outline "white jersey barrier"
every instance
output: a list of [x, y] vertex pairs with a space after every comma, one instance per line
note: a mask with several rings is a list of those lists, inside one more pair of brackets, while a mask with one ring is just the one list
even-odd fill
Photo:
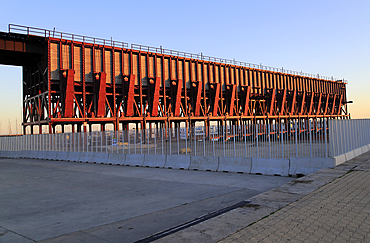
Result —
[[271, 175], [284, 176], [288, 176], [289, 174], [289, 159], [274, 159], [256, 158], [252, 158], [252, 164], [251, 173], [254, 174]]
[[230, 172], [243, 173], [247, 173], [247, 174], [251, 172], [252, 160], [251, 158], [230, 157], [219, 157], [219, 164], [218, 171], [223, 172]]
[[165, 166], [166, 160], [166, 155], [159, 155], [145, 154], [144, 156], [144, 160], [143, 167], [159, 168], [163, 168]]
[[78, 152], [67, 152], [67, 156], [65, 160], [67, 161], [74, 162], [78, 162], [80, 157], [80, 153]]
[[319, 158], [301, 157], [297, 157], [295, 158], [290, 158], [289, 173], [289, 175], [294, 176], [305, 175], [310, 174], [314, 172], [323, 168], [333, 168], [335, 165], [335, 159], [333, 158]]
[[219, 157], [207, 156], [190, 156], [190, 163], [189, 170], [193, 170], [210, 171], [217, 171], [218, 167], [218, 161]]
[[131, 166], [143, 166], [144, 160], [144, 154], [128, 154], [127, 153], [126, 158], [124, 165]]
[[124, 165], [126, 159], [126, 155], [125, 154], [111, 153], [110, 152], [108, 159], [107, 164], [116, 165]]
[[180, 155], [167, 155], [166, 158], [166, 162], [163, 168], [174, 169], [188, 170], [190, 165], [190, 156]]
[[80, 153], [80, 156], [78, 160], [79, 162], [92, 163], [94, 162], [94, 153], [85, 152], [81, 152], [83, 153]]
[[[59, 160], [75, 162], [102, 163], [100, 164], [121, 165], [158, 168], [191, 170], [223, 172], [246, 173], [266, 175], [285, 176], [300, 176], [309, 174], [323, 168], [331, 168], [337, 165], [338, 159], [346, 160], [359, 151], [342, 155], [343, 158], [338, 158], [305, 157], [293, 157], [289, 159], [242, 158], [238, 157], [198, 156], [172, 155], [128, 154], [110, 153], [72, 152], [50, 151], [30, 151], [25, 150], [21, 151], [0, 151], [0, 157], [5, 158], [25, 158], [51, 160]], [[368, 150], [368, 146], [361, 148], [361, 152]]]

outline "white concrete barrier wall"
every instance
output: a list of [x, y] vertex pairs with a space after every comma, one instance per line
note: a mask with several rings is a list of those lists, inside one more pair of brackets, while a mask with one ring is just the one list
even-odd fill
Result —
[[190, 163], [189, 170], [193, 170], [210, 171], [217, 171], [218, 167], [218, 158], [220, 157], [206, 156], [190, 156]]
[[47, 151], [38, 151], [36, 158], [37, 159], [46, 159], [47, 155]]
[[250, 173], [251, 171], [252, 164], [252, 160], [251, 158], [233, 157], [219, 157], [219, 162], [218, 171], [221, 172], [229, 172], [246, 173]]
[[44, 159], [51, 160], [55, 160], [56, 155], [55, 151], [46, 151], [47, 153], [46, 154], [46, 158]]
[[107, 164], [118, 165], [124, 165], [126, 159], [126, 155], [125, 154], [117, 153], [110, 153], [108, 159]]
[[355, 157], [360, 156], [362, 153], [362, 149], [360, 148], [358, 148], [354, 150], [354, 153]]
[[315, 172], [323, 168], [333, 168], [335, 165], [335, 159], [333, 158], [309, 157], [295, 157], [291, 158], [290, 157], [289, 175], [295, 176], [298, 175], [307, 175]]
[[145, 154], [144, 157], [144, 161], [143, 166], [146, 167], [159, 168], [163, 168], [165, 166], [166, 160], [166, 155], [157, 155]]
[[79, 162], [80, 154], [79, 152], [67, 152], [67, 156], [65, 160], [67, 161], [74, 162]]
[[347, 161], [346, 158], [345, 154], [341, 154], [343, 155], [339, 155], [335, 157], [334, 158], [335, 162], [335, 166], [339, 165]]
[[355, 156], [354, 150], [353, 150], [351, 151], [350, 151], [346, 153], [345, 152], [346, 161], [348, 161], [354, 158]]
[[21, 158], [22, 156], [22, 151], [15, 151], [14, 157], [15, 156], [14, 158]]
[[7, 156], [5, 157], [10, 158], [14, 158], [12, 159], [16, 158], [20, 158], [20, 151], [7, 151]]
[[6, 151], [5, 154], [5, 158], [12, 158], [12, 152], [14, 151]]
[[133, 166], [143, 166], [144, 160], [144, 154], [126, 154], [126, 159], [124, 165]]
[[22, 150], [21, 154], [21, 158], [31, 158], [29, 157], [30, 151], [30, 150]]
[[37, 155], [39, 151], [35, 150], [31, 150], [29, 154], [29, 158], [34, 159], [38, 158], [37, 157]]
[[190, 165], [190, 156], [182, 155], [167, 155], [166, 158], [166, 162], [164, 166], [164, 168], [175, 169], [179, 169], [188, 170]]
[[254, 174], [271, 175], [288, 176], [289, 174], [289, 159], [274, 159], [256, 158], [252, 158], [252, 164], [251, 173]]
[[334, 157], [336, 166], [337, 165], [339, 165], [356, 157], [361, 155], [362, 154], [367, 152], [370, 151], [370, 144], [363, 146], [345, 153], [343, 154], [338, 155]]
[[7, 158], [14, 158], [12, 159], [16, 158], [20, 158], [20, 154], [19, 156], [20, 151], [7, 151]]
[[365, 153], [369, 151], [369, 149], [368, 145], [361, 147], [362, 153]]
[[81, 152], [80, 155], [79, 160], [80, 162], [84, 162], [93, 163], [94, 161], [94, 153], [85, 152]]
[[9, 151], [1, 151], [1, 154], [0, 154], [2, 158], [8, 158]]
[[93, 163], [94, 162], [102, 164], [106, 164], [108, 160], [109, 154], [107, 153], [94, 153]]
[[3, 151], [3, 158], [10, 158], [10, 152], [12, 151]]
[[68, 153], [63, 151], [55, 151], [55, 158], [54, 160], [62, 161], [67, 159]]
[[310, 158], [306, 157], [292, 157], [289, 159], [278, 159], [231, 157], [203, 156], [167, 155], [133, 154], [97, 153], [83, 152], [85, 153], [73, 152], [49, 151], [26, 150], [18, 151], [0, 151], [0, 156], [10, 158], [33, 158], [53, 160], [62, 160], [73, 161], [92, 162], [108, 164], [115, 164], [137, 166], [182, 169], [209, 171], [220, 171], [237, 172], [268, 175], [279, 175], [284, 176], [301, 174], [306, 175], [323, 168], [329, 168], [341, 164], [358, 156], [370, 150], [370, 144], [358, 148], [350, 151], [344, 154], [331, 158], [314, 157]]

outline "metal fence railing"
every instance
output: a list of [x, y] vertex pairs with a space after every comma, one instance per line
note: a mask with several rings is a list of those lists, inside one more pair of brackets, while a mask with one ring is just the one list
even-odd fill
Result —
[[182, 155], [239, 157], [274, 158], [307, 157], [328, 157], [328, 140], [326, 120], [318, 120], [304, 121], [302, 120], [288, 123], [241, 125], [222, 126], [198, 127], [187, 128], [183, 127], [163, 129], [152, 129], [117, 131], [96, 131], [80, 133], [38, 134], [13, 137], [0, 137], [0, 150], [13, 151], [29, 150], [48, 151], [110, 153], [141, 154]]
[[351, 119], [349, 120], [329, 120], [330, 133], [330, 156], [335, 157], [370, 144], [370, 119]]

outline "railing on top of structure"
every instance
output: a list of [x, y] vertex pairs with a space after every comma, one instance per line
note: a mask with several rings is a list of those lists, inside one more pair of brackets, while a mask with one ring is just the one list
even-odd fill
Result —
[[105, 39], [86, 36], [67, 33], [57, 31], [53, 30], [49, 30], [38, 28], [23, 26], [19, 25], [9, 24], [9, 33], [14, 33], [40, 36], [48, 38], [50, 37], [52, 38], [65, 39], [74, 41], [78, 41], [84, 43], [89, 43], [101, 45], [109, 45], [113, 47], [128, 48], [129, 44], [124, 42], [109, 40]]
[[[348, 81], [344, 79], [337, 79], [332, 76], [330, 77], [317, 74], [313, 74], [305, 73], [301, 71], [293, 71], [282, 68], [277, 68], [273, 67], [265, 66], [261, 64], [255, 64], [244, 62], [227, 59], [205, 56], [201, 53], [199, 54], [195, 54], [179, 51], [169, 49], [165, 49], [161, 47], [152, 47], [143, 45], [135, 44], [131, 44], [131, 49], [169, 55], [201, 60], [215, 62], [223, 63], [233, 65], [241, 66], [263, 70], [270, 71], [278, 72], [300, 76], [314, 78], [339, 82], [348, 83]], [[101, 45], [109, 45], [113, 47], [128, 48], [129, 44], [125, 42], [116, 41], [99, 38], [90, 37], [86, 36], [67, 33], [57, 31], [19, 25], [9, 24], [9, 33], [14, 33], [31, 35], [35, 35], [45, 37], [49, 37], [62, 39], [66, 39], [74, 41], [79, 41], [85, 43], [89, 43]]]

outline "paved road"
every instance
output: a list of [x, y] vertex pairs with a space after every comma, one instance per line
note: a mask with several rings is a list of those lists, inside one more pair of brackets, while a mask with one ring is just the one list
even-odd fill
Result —
[[293, 180], [294, 178], [230, 173], [223, 173], [134, 167], [93, 164], [25, 159], [0, 159], [0, 242], [33, 242], [37, 241], [54, 242], [132, 242], [161, 231], [183, 223], [213, 211], [221, 209], [264, 192]]

